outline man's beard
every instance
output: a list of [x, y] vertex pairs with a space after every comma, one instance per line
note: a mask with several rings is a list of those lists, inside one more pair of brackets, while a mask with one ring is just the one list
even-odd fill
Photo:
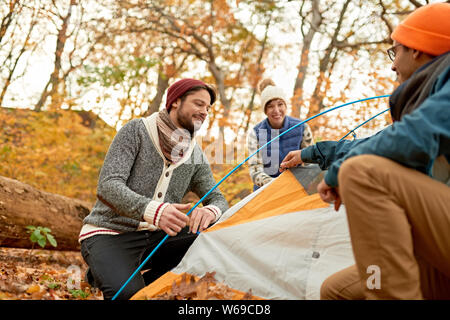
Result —
[[180, 107], [177, 111], [177, 120], [180, 125], [185, 129], [188, 130], [191, 135], [192, 136], [195, 132], [199, 130], [202, 124], [202, 121], [198, 120], [192, 120], [192, 116], [189, 116], [183, 113], [183, 105], [182, 103]]

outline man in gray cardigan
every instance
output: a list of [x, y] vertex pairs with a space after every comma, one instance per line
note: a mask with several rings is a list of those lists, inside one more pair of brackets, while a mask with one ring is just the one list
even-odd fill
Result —
[[87, 277], [89, 282], [102, 290], [105, 299], [111, 299], [148, 255], [168, 233], [169, 237], [146, 264], [142, 270], [150, 269], [142, 275], [137, 273], [119, 295], [117, 299], [128, 299], [139, 290], [176, 266], [197, 236], [197, 232], [202, 231], [217, 220], [228, 207], [226, 200], [217, 188], [203, 200], [203, 207], [197, 207], [189, 217], [183, 211], [190, 209], [190, 204], [181, 204], [182, 198], [188, 191], [192, 191], [202, 198], [215, 184], [211, 169], [204, 154], [195, 141], [194, 134], [206, 118], [210, 107], [216, 100], [215, 90], [201, 81], [192, 79], [181, 79], [168, 88], [166, 109], [145, 118], [131, 120], [120, 129], [110, 146], [100, 173], [97, 192], [97, 200], [90, 214], [84, 219], [79, 238], [83, 258], [89, 266]]

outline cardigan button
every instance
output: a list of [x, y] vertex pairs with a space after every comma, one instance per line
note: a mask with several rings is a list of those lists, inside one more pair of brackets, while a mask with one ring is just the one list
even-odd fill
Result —
[[158, 198], [161, 198], [162, 197], [162, 193], [160, 191], [158, 194]]
[[165, 175], [167, 177], [171, 174], [168, 172], [166, 172]]

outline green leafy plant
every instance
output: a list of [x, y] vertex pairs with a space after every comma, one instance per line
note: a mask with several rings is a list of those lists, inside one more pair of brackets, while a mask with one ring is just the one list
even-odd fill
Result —
[[76, 289], [78, 290], [69, 290], [73, 297], [79, 299], [87, 299], [85, 298], [89, 297], [90, 293], [82, 290], [80, 289]]
[[57, 289], [61, 287], [61, 285], [59, 283], [55, 282], [49, 282], [48, 284], [47, 282], [47, 287], [50, 289]]
[[56, 281], [50, 276], [46, 274], [45, 274], [40, 277], [40, 284], [45, 285], [50, 289], [57, 289], [61, 287], [61, 284]]
[[27, 233], [30, 233], [30, 238], [29, 238], [32, 243], [32, 249], [36, 243], [43, 248], [47, 245], [47, 240], [53, 247], [57, 247], [57, 242], [53, 235], [51, 233], [51, 229], [50, 229], [46, 227], [29, 225], [29, 226], [25, 227], [28, 229]]

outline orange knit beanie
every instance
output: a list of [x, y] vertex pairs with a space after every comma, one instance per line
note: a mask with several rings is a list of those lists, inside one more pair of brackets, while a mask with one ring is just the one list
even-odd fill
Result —
[[396, 27], [391, 36], [392, 39], [407, 47], [436, 56], [443, 54], [450, 50], [450, 3], [433, 3], [419, 8], [406, 17], [404, 21]]

